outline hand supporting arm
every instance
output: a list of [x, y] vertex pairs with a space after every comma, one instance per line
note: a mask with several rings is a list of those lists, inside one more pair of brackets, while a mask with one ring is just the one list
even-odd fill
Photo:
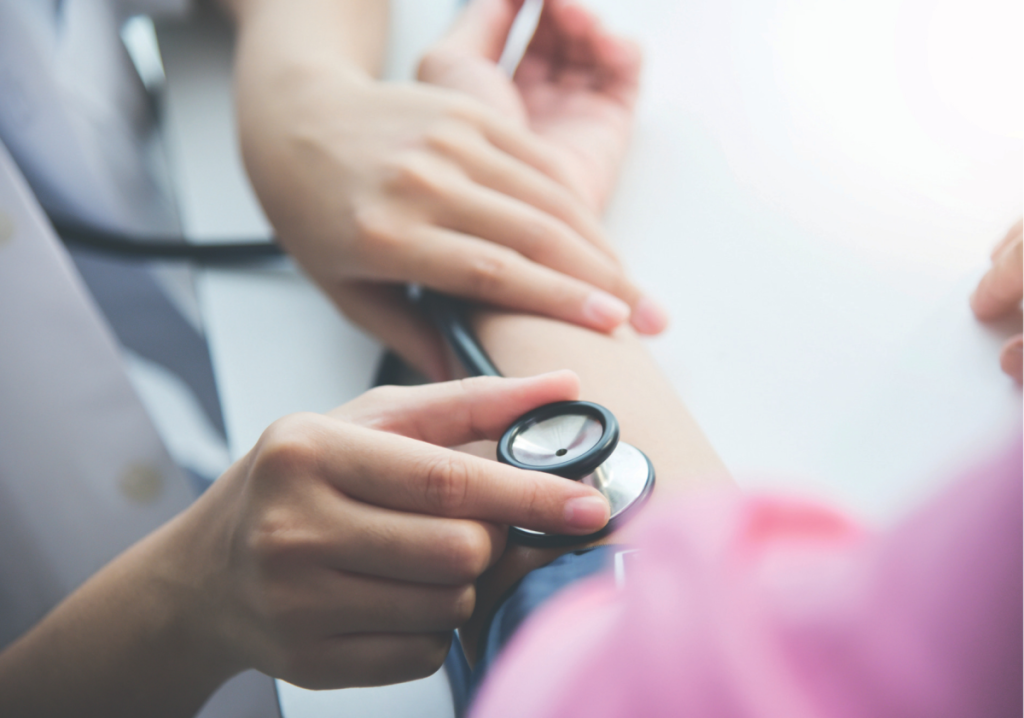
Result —
[[379, 337], [432, 379], [446, 378], [438, 336], [403, 302], [402, 286], [411, 281], [449, 294], [546, 315], [607, 332], [630, 317], [643, 331], [658, 333], [665, 319], [640, 293], [608, 250], [602, 228], [585, 202], [565, 186], [565, 175], [547, 143], [520, 124], [458, 88], [374, 81], [386, 29], [385, 2], [312, 0], [225, 0], [239, 22], [235, 86], [242, 151], [249, 177], [279, 240], [348, 317]]

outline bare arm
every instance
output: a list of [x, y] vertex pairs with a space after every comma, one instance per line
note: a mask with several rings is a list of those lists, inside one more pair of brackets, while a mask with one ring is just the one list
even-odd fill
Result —
[[[729, 480], [726, 469], [696, 422], [640, 340], [629, 328], [622, 327], [608, 336], [546, 318], [491, 310], [478, 312], [473, 321], [478, 337], [501, 372], [507, 376], [528, 376], [566, 367], [576, 372], [581, 382], [581, 398], [603, 404], [618, 417], [622, 439], [644, 451], [655, 466], [657, 481], [652, 503], [662, 502], [687, 489]], [[502, 558], [478, 581], [476, 612], [461, 632], [468, 659], [474, 663], [477, 638], [498, 600], [522, 575], [555, 559], [566, 549], [538, 549], [509, 544]], [[599, 543], [629, 541], [629, 525]], [[488, 453], [493, 458], [493, 445], [473, 447], [474, 453]]]
[[572, 369], [581, 379], [581, 398], [602, 404], [614, 412], [619, 420], [623, 439], [646, 452], [659, 472], [660, 495], [721, 477], [725, 470], [707, 439], [641, 341], [630, 329], [623, 327], [607, 336], [543, 317], [488, 311], [479, 313], [475, 325], [480, 339], [505, 376], [530, 376], [558, 369]]
[[283, 48], [290, 58], [322, 58], [347, 66], [353, 78], [369, 79], [380, 73], [387, 32], [388, 4], [385, 0], [308, 0], [219, 0], [221, 4], [236, 21], [243, 46], [241, 51], [247, 61], [256, 62], [261, 50], [271, 64], [278, 59], [274, 56]]
[[657, 334], [665, 323], [608, 252], [602, 229], [553, 156], [550, 143], [511, 118], [455, 87], [376, 81], [386, 37], [386, 0], [222, 0], [238, 23], [235, 83], [241, 152], [253, 187], [280, 241], [347, 316], [378, 337], [435, 380], [445, 379], [442, 349], [433, 330], [405, 305], [401, 288], [407, 281], [496, 305], [552, 316], [603, 331], [610, 330], [639, 310], [633, 322], [644, 331]]

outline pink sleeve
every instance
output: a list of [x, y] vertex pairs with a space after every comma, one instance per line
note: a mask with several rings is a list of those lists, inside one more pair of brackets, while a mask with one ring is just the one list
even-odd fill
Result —
[[897, 716], [1020, 716], [1022, 699], [1022, 455], [1020, 443], [996, 461], [977, 468], [892, 531], [871, 535], [832, 511], [807, 502], [769, 497], [744, 498], [732, 492], [689, 499], [646, 520], [637, 561], [631, 563], [625, 589], [617, 590], [611, 576], [600, 576], [565, 592], [531, 618], [497, 662], [473, 709], [474, 718], [573, 716], [596, 718], [619, 716], [885, 718]]

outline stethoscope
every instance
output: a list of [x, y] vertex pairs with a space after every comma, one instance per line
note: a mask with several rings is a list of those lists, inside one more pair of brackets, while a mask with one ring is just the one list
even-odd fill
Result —
[[[498, 461], [522, 469], [546, 472], [590, 485], [606, 497], [610, 505], [610, 520], [602, 530], [583, 536], [549, 534], [518, 527], [509, 527], [509, 539], [520, 544], [548, 547], [577, 545], [598, 539], [622, 525], [643, 505], [653, 489], [655, 477], [654, 467], [644, 453], [632, 445], [619, 441], [619, 423], [608, 409], [592, 402], [570, 401], [543, 405], [518, 418], [504, 433], [496, 448]], [[50, 218], [63, 243], [131, 259], [185, 261], [197, 264], [231, 264], [271, 259], [284, 254], [273, 239], [193, 244], [176, 237], [142, 239], [62, 223]], [[466, 324], [462, 302], [430, 291], [415, 292], [469, 375], [502, 376]], [[517, 14], [498, 65], [511, 77], [535, 32], [543, 7], [543, 0], [526, 0]]]
[[[594, 533], [581, 536], [550, 534], [517, 527], [509, 527], [509, 540], [529, 546], [562, 547], [593, 541], [623, 525], [644, 503], [652, 492], [655, 481], [654, 467], [644, 453], [630, 444], [619, 440], [619, 425], [613, 413], [599, 404], [583, 401], [564, 401], [541, 406], [519, 417], [503, 434], [497, 445], [497, 461], [522, 469], [547, 472], [592, 486], [605, 496], [610, 505], [610, 520], [604, 528]], [[415, 287], [410, 294], [427, 312], [467, 372], [474, 376], [502, 376], [474, 335], [465, 318], [466, 305], [459, 300]]]

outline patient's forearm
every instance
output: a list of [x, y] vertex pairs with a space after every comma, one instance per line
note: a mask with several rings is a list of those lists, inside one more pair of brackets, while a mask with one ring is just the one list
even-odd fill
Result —
[[387, 30], [388, 0], [218, 0], [235, 20], [240, 34], [240, 58], [246, 64], [275, 64], [279, 57], [291, 62], [312, 59], [347, 62], [355, 74], [360, 74], [367, 78], [379, 74]]
[[[472, 324], [481, 343], [501, 372], [508, 376], [526, 376], [559, 369], [572, 369], [581, 379], [581, 399], [597, 402], [612, 410], [619, 422], [622, 439], [647, 453], [655, 468], [657, 481], [651, 503], [657, 503], [688, 488], [729, 481], [726, 470], [704, 434], [644, 346], [629, 328], [623, 327], [608, 335], [537, 316], [478, 310]], [[502, 596], [525, 574], [554, 560], [568, 549], [540, 549], [509, 545], [501, 559], [477, 584], [476, 612], [460, 633], [469, 661], [475, 662], [478, 636]], [[629, 541], [630, 525], [599, 541], [603, 544]]]
[[526, 376], [563, 368], [574, 370], [581, 378], [581, 398], [603, 404], [615, 414], [620, 424], [622, 439], [644, 451], [655, 466], [658, 483], [656, 497], [725, 477], [725, 468], [701, 430], [643, 344], [628, 327], [621, 327], [610, 335], [599, 334], [579, 327], [536, 316], [480, 311], [474, 323], [479, 339], [503, 374], [510, 376]]

